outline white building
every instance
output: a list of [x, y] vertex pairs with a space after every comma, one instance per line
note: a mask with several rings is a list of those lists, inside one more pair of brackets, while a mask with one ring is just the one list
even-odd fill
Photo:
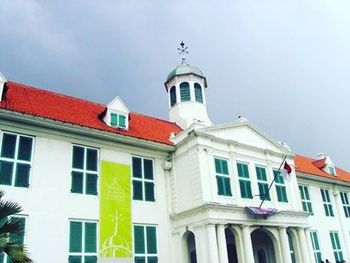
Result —
[[[214, 126], [207, 115], [205, 92], [208, 83], [201, 71], [183, 61], [168, 77], [165, 86], [169, 96], [169, 121], [159, 119], [131, 112], [118, 96], [107, 105], [103, 105], [11, 82], [0, 76], [0, 189], [5, 190], [7, 199], [20, 203], [24, 207], [20, 217], [27, 231], [23, 239], [35, 261], [58, 263], [127, 262], [222, 263], [245, 262], [319, 262], [328, 258], [332, 262], [342, 259], [350, 260], [350, 173], [335, 167], [329, 157], [319, 156], [317, 160], [296, 155], [285, 145], [277, 142], [242, 117], [230, 124]], [[264, 194], [266, 199], [262, 207], [277, 209], [276, 214], [259, 216], [246, 207], [259, 207]], [[284, 160], [294, 168], [288, 181], [277, 172]], [[275, 176], [276, 180], [267, 196], [267, 189]], [[6, 256], [1, 255], [0, 263], [6, 262]]]

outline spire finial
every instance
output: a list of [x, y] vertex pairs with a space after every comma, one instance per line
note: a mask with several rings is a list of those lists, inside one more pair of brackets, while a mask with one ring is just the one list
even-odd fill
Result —
[[182, 47], [178, 48], [178, 50], [179, 52], [180, 50], [179, 55], [182, 55], [182, 65], [187, 64], [186, 61], [185, 54], [186, 54], [190, 53], [188, 51], [188, 47], [186, 46], [185, 45], [183, 41], [181, 41], [180, 46]]

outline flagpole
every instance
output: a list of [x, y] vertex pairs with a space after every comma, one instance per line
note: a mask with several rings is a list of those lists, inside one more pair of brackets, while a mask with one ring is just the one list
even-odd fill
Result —
[[287, 155], [285, 155], [278, 169], [276, 174], [275, 174], [273, 179], [269, 186], [267, 191], [263, 196], [263, 198], [259, 206], [260, 209], [266, 199], [267, 195], [267, 193], [268, 195], [271, 188], [277, 177], [278, 176], [282, 166], [285, 161], [287, 157]]

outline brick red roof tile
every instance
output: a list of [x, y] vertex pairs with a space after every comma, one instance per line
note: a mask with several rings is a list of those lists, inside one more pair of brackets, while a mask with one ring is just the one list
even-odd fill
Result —
[[129, 120], [129, 129], [126, 130], [110, 127], [104, 123], [102, 119], [106, 109], [106, 105], [101, 104], [48, 91], [8, 81], [5, 85], [5, 89], [2, 100], [0, 103], [0, 109], [3, 109], [57, 121], [81, 126], [122, 135], [155, 142], [170, 145], [174, 144], [169, 139], [171, 132], [177, 133], [182, 130], [174, 123], [133, 112], [130, 113]]
[[326, 158], [322, 158], [324, 159], [317, 160], [312, 163], [317, 167], [321, 169], [326, 166]]
[[314, 162], [317, 160], [299, 155], [296, 155], [294, 161], [295, 161], [296, 171], [297, 172], [319, 176], [330, 179], [346, 182], [350, 183], [350, 172], [348, 172], [344, 170], [337, 167], [335, 168], [336, 170], [336, 175], [331, 175], [322, 170], [316, 166], [315, 166]]

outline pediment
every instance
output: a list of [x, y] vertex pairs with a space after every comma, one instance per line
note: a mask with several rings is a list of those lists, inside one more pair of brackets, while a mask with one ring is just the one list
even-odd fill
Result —
[[292, 154], [288, 146], [284, 146], [279, 143], [263, 132], [246, 120], [243, 121], [237, 121], [231, 124], [212, 126], [212, 127], [200, 129], [200, 133], [201, 132], [220, 139], [237, 142], [241, 144], [252, 146], [257, 148], [270, 150], [276, 152]]

